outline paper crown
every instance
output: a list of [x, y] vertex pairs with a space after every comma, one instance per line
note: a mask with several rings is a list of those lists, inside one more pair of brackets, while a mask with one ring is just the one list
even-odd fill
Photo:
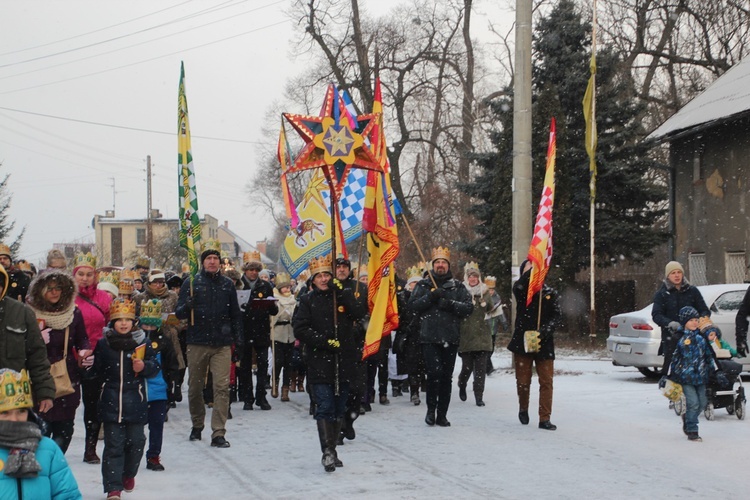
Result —
[[19, 261], [16, 263], [16, 267], [20, 270], [24, 272], [33, 272], [31, 265], [28, 261]]
[[182, 273], [186, 273], [190, 271], [190, 265], [187, 263], [182, 263], [181, 268]]
[[10, 258], [12, 256], [10, 247], [6, 244], [0, 243], [0, 255], [6, 255]]
[[308, 269], [304, 269], [306, 270], [301, 271], [297, 277], [299, 283], [300, 282], [304, 282], [308, 280], [310, 276], [310, 272]]
[[135, 319], [135, 303], [129, 299], [115, 298], [110, 305], [110, 320], [123, 319]]
[[705, 316], [700, 318], [699, 317], [699, 322], [698, 326], [699, 330], [703, 332], [713, 325], [713, 323], [710, 318], [711, 317]]
[[119, 293], [119, 272], [114, 271], [112, 272], [99, 272], [98, 277], [98, 283], [97, 288], [107, 291], [113, 295], [113, 296], [117, 296]]
[[147, 325], [159, 328], [162, 324], [162, 304], [160, 300], [156, 299], [149, 300], [145, 300], [141, 303], [140, 310], [140, 323]]
[[489, 288], [495, 288], [496, 286], [496, 277], [487, 275], [484, 280], [484, 284]]
[[464, 272], [468, 275], [471, 272], [475, 272], [473, 273], [479, 274], [479, 267], [478, 263], [472, 261], [467, 263], [464, 268]]
[[259, 251], [249, 251], [243, 253], [243, 262], [261, 262], [261, 255]]
[[289, 274], [281, 272], [276, 275], [275, 283], [277, 289], [281, 289], [281, 288], [290, 286], [291, 282], [291, 278]]
[[330, 254], [312, 259], [309, 263], [309, 269], [311, 276], [315, 276], [317, 274], [322, 272], [326, 272], [332, 275], [332, 259]]
[[150, 267], [150, 259], [146, 257], [138, 257], [135, 262], [135, 266], [136, 268], [140, 268], [149, 269]]
[[125, 270], [120, 271], [119, 280], [122, 281], [132, 281], [136, 279], [136, 278], [140, 278], [140, 274], [133, 270], [127, 269], [123, 269]]
[[438, 259], [443, 259], [450, 262], [450, 250], [445, 247], [438, 246], [432, 250], [432, 262]]
[[30, 408], [33, 407], [33, 402], [30, 379], [26, 370], [21, 370], [20, 373], [7, 368], [0, 370], [0, 412], [5, 412], [16, 409]]
[[96, 268], [96, 261], [97, 261], [96, 257], [91, 254], [91, 252], [87, 252], [87, 254], [79, 253], [75, 256], [73, 266], [74, 268], [81, 267], [87, 267]]
[[120, 280], [118, 286], [118, 295], [131, 295], [134, 293], [135, 289], [134, 281], [130, 280]]
[[423, 270], [418, 266], [413, 266], [406, 269], [406, 275], [407, 281], [411, 280], [413, 278], [417, 278], [421, 279]]
[[221, 244], [218, 240], [214, 239], [210, 239], [206, 241], [205, 241], [203, 245], [202, 250], [204, 252], [209, 250], [213, 250], [217, 252], [221, 253]]

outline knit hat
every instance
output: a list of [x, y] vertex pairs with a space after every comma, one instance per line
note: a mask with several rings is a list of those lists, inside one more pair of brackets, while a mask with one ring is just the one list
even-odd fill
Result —
[[698, 312], [695, 308], [688, 306], [684, 306], [686, 307], [681, 308], [679, 312], [679, 319], [680, 323], [684, 326], [688, 321], [692, 319], [697, 319], [701, 317]]
[[11, 369], [5, 368], [0, 370], [0, 413], [6, 412], [16, 409], [33, 408], [33, 402], [30, 379], [27, 372], [24, 368], [20, 373]]
[[665, 269], [665, 278], [668, 278], [672, 271], [678, 270], [681, 271], [684, 275], [684, 270], [682, 265], [679, 262], [675, 261], [671, 261], [666, 264]]
[[160, 300], [154, 298], [150, 300], [145, 300], [141, 303], [140, 312], [140, 322], [145, 325], [152, 326], [159, 328], [162, 324], [162, 304]]
[[259, 272], [259, 278], [265, 278], [269, 280], [270, 280], [270, 272], [266, 269], [264, 269]]

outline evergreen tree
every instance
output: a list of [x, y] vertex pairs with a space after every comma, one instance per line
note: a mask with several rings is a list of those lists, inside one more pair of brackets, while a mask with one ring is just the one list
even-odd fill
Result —
[[11, 250], [13, 260], [17, 260], [17, 254], [20, 248], [23, 236], [25, 232], [25, 226], [20, 233], [12, 243], [10, 241], [10, 235], [15, 226], [15, 221], [10, 219], [9, 211], [12, 199], [12, 195], [7, 193], [7, 184], [10, 175], [6, 174], [0, 182], [0, 242], [7, 244]]
[[[532, 203], [535, 216], [543, 181], [551, 116], [557, 120], [556, 196], [553, 217], [555, 255], [549, 278], [559, 278], [565, 284], [573, 281], [575, 273], [589, 266], [589, 164], [584, 142], [585, 124], [582, 108], [582, 99], [588, 82], [591, 38], [591, 25], [583, 21], [572, 0], [561, 0], [547, 17], [540, 20], [534, 34], [532, 137], [533, 172]], [[665, 212], [656, 205], [666, 197], [666, 188], [650, 180], [646, 173], [659, 165], [648, 156], [648, 150], [642, 143], [645, 132], [637, 118], [641, 108], [628, 84], [632, 79], [622, 77], [621, 58], [607, 46], [597, 52], [597, 106], [598, 144], [597, 155], [596, 256], [598, 265], [605, 266], [621, 258], [637, 262], [651, 255], [654, 248], [666, 240], [666, 233], [655, 226]], [[471, 208], [484, 227], [479, 230], [480, 238], [470, 245], [470, 250], [486, 265], [488, 272], [507, 273], [510, 253], [512, 153], [512, 98], [503, 98], [493, 103], [492, 110], [497, 118], [498, 133], [493, 136], [496, 152], [474, 158], [483, 171], [465, 190], [480, 202]]]

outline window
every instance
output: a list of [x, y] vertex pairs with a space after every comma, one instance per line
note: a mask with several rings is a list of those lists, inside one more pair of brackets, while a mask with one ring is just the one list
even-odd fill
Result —
[[705, 253], [690, 253], [688, 257], [689, 274], [689, 279], [690, 283], [696, 286], [704, 285], [708, 284], [706, 276], [706, 262]]
[[144, 228], [137, 228], [136, 231], [136, 245], [139, 246], [145, 246], [146, 244], [146, 229]]
[[741, 305], [746, 292], [745, 290], [738, 290], [724, 293], [717, 298], [713, 305], [716, 311], [729, 312], [734, 312], [738, 311]]
[[745, 252], [725, 252], [725, 277], [726, 283], [743, 283], [745, 280], [746, 271], [745, 256]]

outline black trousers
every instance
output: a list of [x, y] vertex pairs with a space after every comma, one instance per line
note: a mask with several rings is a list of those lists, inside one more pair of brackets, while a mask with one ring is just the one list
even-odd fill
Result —
[[275, 356], [274, 361], [274, 366], [275, 370], [274, 375], [276, 380], [278, 381], [283, 367], [283, 375], [282, 386], [289, 387], [290, 383], [290, 377], [292, 361], [293, 343], [274, 342], [274, 352]]
[[[257, 400], [261, 400], [266, 398], [266, 385], [268, 381], [268, 365], [269, 361], [268, 352], [268, 346], [255, 348], [253, 344], [243, 346], [244, 351], [238, 372], [239, 381], [241, 386], [241, 396], [243, 401], [252, 403]], [[257, 366], [255, 392], [254, 387], [252, 373], [252, 362], [253, 352], [255, 352]]]
[[71, 442], [74, 430], [74, 420], [65, 420], [61, 421], [47, 422], [47, 428], [44, 435], [50, 438], [57, 443], [64, 455], [65, 454]]
[[427, 389], [426, 393], [428, 409], [433, 410], [437, 410], [438, 415], [445, 416], [449, 406], [451, 397], [452, 381], [452, 376], [455, 365], [458, 349], [458, 345], [450, 344], [444, 344], [426, 343], [422, 345], [427, 380], [426, 383]]

